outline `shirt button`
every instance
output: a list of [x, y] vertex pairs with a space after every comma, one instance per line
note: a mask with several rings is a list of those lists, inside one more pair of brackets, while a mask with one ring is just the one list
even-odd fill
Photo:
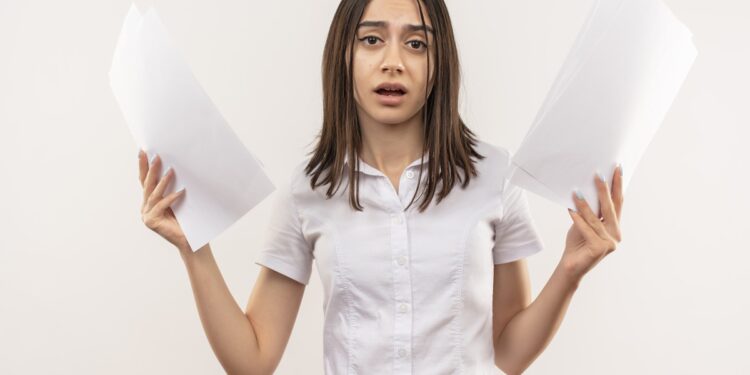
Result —
[[400, 348], [397, 353], [398, 353], [399, 358], [400, 357], [402, 357], [406, 356], [407, 352], [406, 349], [402, 348]]
[[410, 179], [414, 178], [415, 174], [413, 171], [410, 170], [406, 172], [406, 177]]
[[408, 309], [408, 305], [404, 303], [401, 303], [399, 306], [399, 311], [402, 312], [402, 313], [407, 311]]
[[402, 224], [403, 223], [403, 219], [399, 216], [395, 214], [393, 214], [391, 219], [392, 223], [398, 225]]
[[406, 257], [404, 256], [399, 256], [397, 259], [397, 261], [398, 265], [402, 266], [405, 265], [406, 261]]

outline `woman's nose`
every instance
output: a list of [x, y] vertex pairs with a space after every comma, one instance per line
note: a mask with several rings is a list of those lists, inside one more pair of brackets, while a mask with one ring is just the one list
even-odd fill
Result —
[[399, 72], [399, 73], [403, 72], [403, 66], [400, 64], [384, 64], [382, 68], [383, 72]]
[[389, 72], [403, 72], [404, 68], [398, 48], [399, 47], [394, 44], [386, 47], [386, 50], [383, 62], [381, 66], [381, 69], [384, 73]]

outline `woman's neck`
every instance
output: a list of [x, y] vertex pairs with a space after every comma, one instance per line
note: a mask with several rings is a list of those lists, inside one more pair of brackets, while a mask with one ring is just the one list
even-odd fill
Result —
[[421, 111], [405, 122], [397, 124], [386, 124], [378, 122], [366, 115], [360, 116], [360, 121], [363, 142], [362, 151], [360, 156], [364, 162], [379, 170], [388, 176], [400, 176], [401, 172], [411, 163], [422, 156], [423, 138], [422, 112]]

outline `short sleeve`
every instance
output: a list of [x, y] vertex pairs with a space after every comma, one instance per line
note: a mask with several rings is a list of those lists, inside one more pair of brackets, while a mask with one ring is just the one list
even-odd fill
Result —
[[502, 214], [499, 220], [494, 225], [495, 234], [493, 252], [494, 264], [501, 264], [521, 259], [543, 250], [544, 245], [540, 236], [535, 228], [535, 224], [531, 216], [525, 191], [516, 185], [511, 184], [505, 179], [506, 183], [502, 193]]
[[274, 193], [272, 211], [269, 218], [266, 235], [255, 264], [267, 267], [307, 286], [311, 274], [313, 257], [311, 248], [303, 235], [301, 221], [294, 199], [291, 186], [285, 184], [286, 188], [279, 188]]

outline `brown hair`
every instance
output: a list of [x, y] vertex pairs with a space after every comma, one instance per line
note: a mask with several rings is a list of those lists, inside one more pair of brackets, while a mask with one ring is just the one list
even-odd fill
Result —
[[[323, 55], [322, 68], [323, 96], [323, 124], [314, 150], [309, 153], [313, 155], [305, 168], [305, 174], [312, 177], [310, 184], [312, 189], [329, 183], [326, 195], [329, 199], [337, 191], [343, 179], [343, 164], [347, 153], [349, 162], [349, 195], [350, 205], [360, 212], [363, 208], [359, 202], [359, 178], [357, 161], [362, 145], [361, 133], [353, 91], [353, 44], [356, 38], [356, 30], [369, 0], [341, 0], [331, 23]], [[442, 189], [438, 194], [437, 204], [451, 191], [456, 180], [462, 182], [461, 189], [467, 186], [472, 176], [477, 177], [477, 171], [472, 158], [484, 159], [475, 149], [477, 140], [474, 134], [463, 122], [458, 112], [458, 100], [460, 77], [458, 55], [449, 14], [443, 0], [417, 0], [421, 21], [424, 27], [423, 2], [432, 22], [435, 44], [427, 46], [435, 52], [433, 88], [425, 92], [426, 97], [423, 112], [424, 145], [422, 156], [428, 151], [430, 156], [427, 163], [428, 177], [419, 210], [423, 213], [435, 195], [438, 183], [442, 183]], [[407, 209], [414, 202], [422, 180], [422, 169], [424, 165], [420, 165], [417, 189]], [[459, 167], [464, 173], [464, 179], [459, 174]], [[427, 53], [428, 67], [431, 54]]]

